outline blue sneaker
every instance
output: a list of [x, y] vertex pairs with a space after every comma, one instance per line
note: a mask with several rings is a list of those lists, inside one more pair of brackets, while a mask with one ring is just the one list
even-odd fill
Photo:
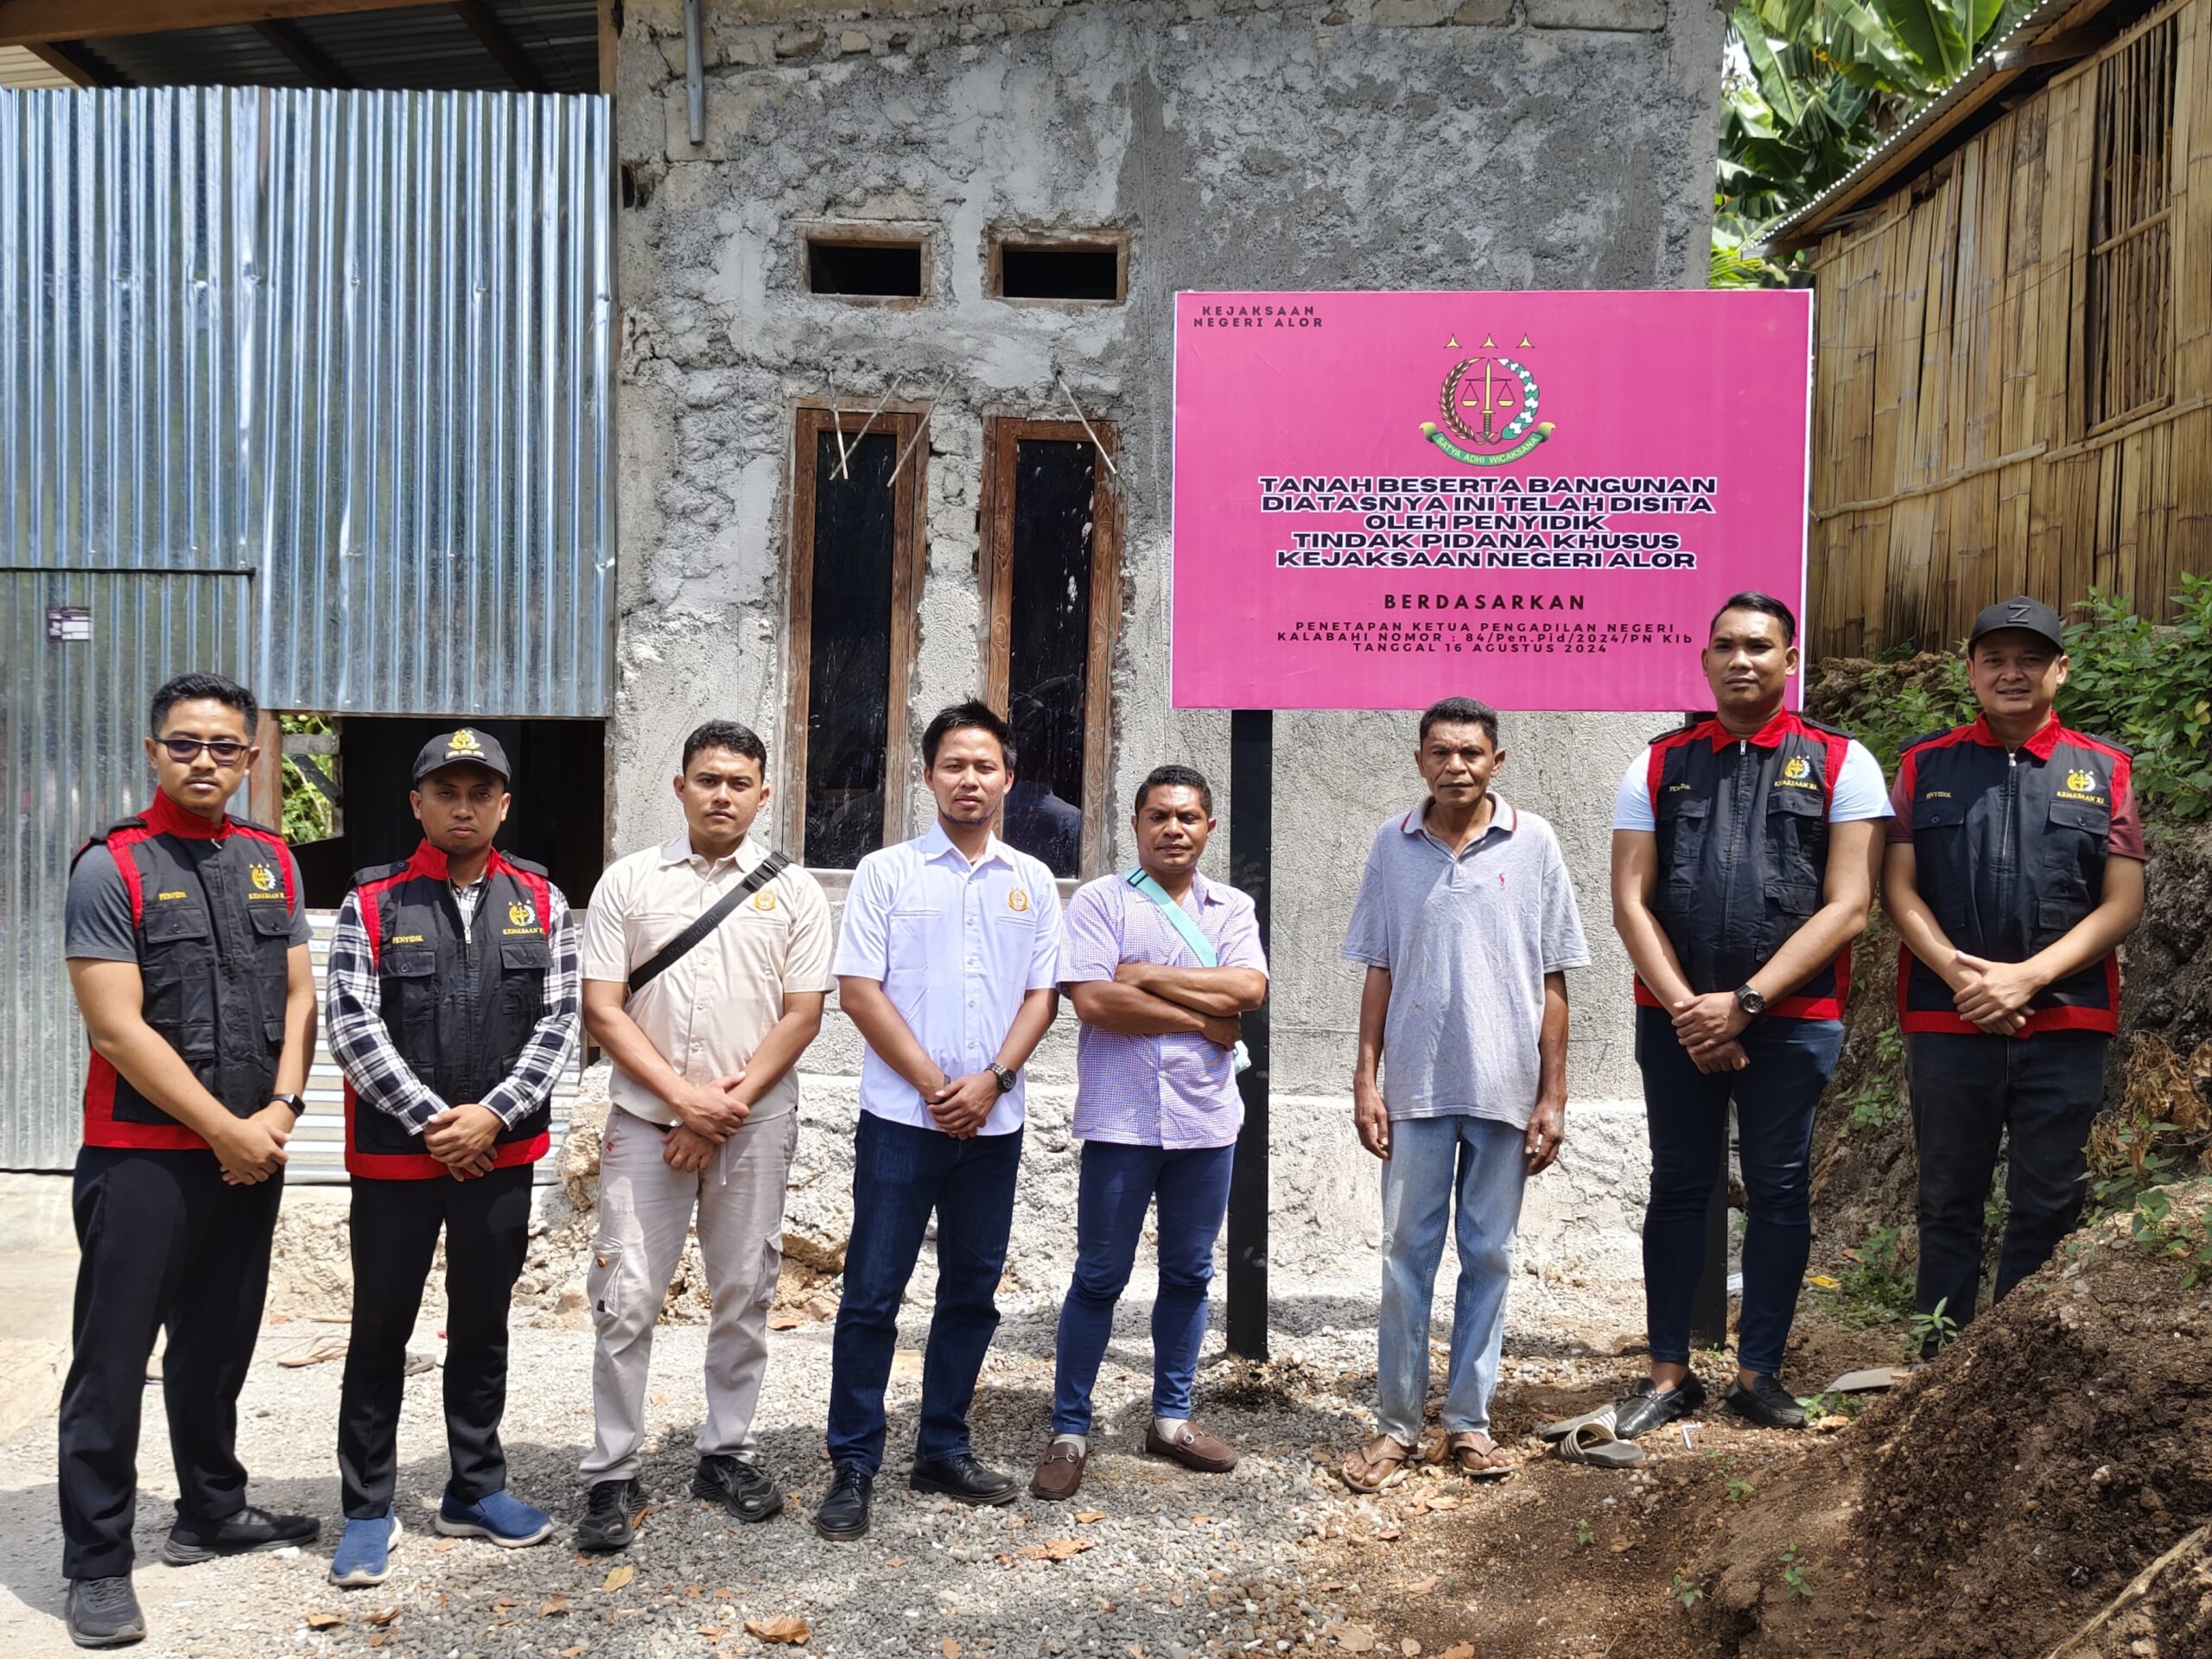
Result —
[[382, 1583], [389, 1574], [389, 1554], [401, 1536], [402, 1528], [395, 1514], [385, 1516], [348, 1520], [334, 1556], [329, 1575], [332, 1583], [347, 1588], [365, 1587]]
[[448, 1492], [433, 1522], [437, 1532], [444, 1535], [481, 1537], [504, 1548], [524, 1548], [544, 1541], [553, 1532], [553, 1522], [544, 1512], [524, 1503], [501, 1490], [474, 1503], [461, 1503]]

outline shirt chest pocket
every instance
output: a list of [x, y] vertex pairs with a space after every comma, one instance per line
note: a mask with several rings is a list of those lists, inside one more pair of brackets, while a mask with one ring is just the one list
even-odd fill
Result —
[[926, 943], [931, 933], [941, 921], [944, 912], [936, 907], [906, 907], [892, 911], [887, 917], [887, 934], [894, 950], [902, 945], [918, 947]]

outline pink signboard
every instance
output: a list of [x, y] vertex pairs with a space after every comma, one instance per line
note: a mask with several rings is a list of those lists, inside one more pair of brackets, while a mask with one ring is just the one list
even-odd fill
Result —
[[1682, 710], [1710, 705], [1697, 658], [1712, 612], [1732, 591], [1763, 588], [1802, 611], [1806, 533], [1811, 295], [1801, 291], [1183, 293], [1178, 296], [1174, 435], [1173, 702], [1180, 707], [1413, 709], [1454, 694], [1515, 710]]

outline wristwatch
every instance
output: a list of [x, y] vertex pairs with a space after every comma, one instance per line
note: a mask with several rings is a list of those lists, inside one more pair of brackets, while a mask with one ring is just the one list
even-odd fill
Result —
[[1017, 1077], [1015, 1071], [994, 1061], [986, 1066], [996, 1081], [999, 1091], [1001, 1095], [1009, 1092], [1015, 1087]]
[[1738, 1007], [1747, 1016], [1757, 1017], [1765, 1013], [1767, 1003], [1765, 997], [1748, 983], [1734, 991], [1734, 998]]
[[297, 1093], [282, 1094], [272, 1096], [273, 1101], [283, 1103], [290, 1109], [296, 1120], [303, 1116], [307, 1103], [303, 1096]]

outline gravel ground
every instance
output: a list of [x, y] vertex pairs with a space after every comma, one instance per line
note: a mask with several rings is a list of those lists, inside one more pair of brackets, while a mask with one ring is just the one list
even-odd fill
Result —
[[[152, 1633], [142, 1653], [189, 1655], [383, 1652], [407, 1656], [658, 1656], [768, 1651], [747, 1621], [806, 1620], [809, 1651], [828, 1655], [1142, 1656], [1142, 1659], [1319, 1643], [1342, 1616], [1302, 1553], [1369, 1518], [1325, 1467], [1371, 1431], [1372, 1293], [1348, 1285], [1278, 1299], [1273, 1361], [1256, 1367], [1223, 1356], [1217, 1321], [1200, 1376], [1198, 1421], [1240, 1446], [1244, 1459], [1228, 1477], [1198, 1476], [1140, 1452], [1149, 1383], [1147, 1299], [1125, 1300], [1101, 1382], [1090, 1471], [1075, 1503], [1048, 1506], [1027, 1497], [1025, 1481], [1046, 1433], [1056, 1299], [1033, 1290], [1010, 1296], [971, 1419], [980, 1454], [1024, 1479], [1024, 1496], [1008, 1509], [975, 1511], [904, 1490], [919, 1384], [919, 1352], [902, 1347], [891, 1382], [891, 1443], [868, 1537], [837, 1546], [815, 1537], [805, 1515], [827, 1483], [820, 1441], [829, 1373], [829, 1325], [817, 1322], [777, 1332], [761, 1412], [764, 1459], [791, 1495], [779, 1521], [746, 1528], [687, 1495], [702, 1403], [701, 1328], [664, 1325], [657, 1339], [647, 1484], [661, 1501], [626, 1556], [583, 1559], [567, 1542], [582, 1501], [574, 1467], [590, 1435], [588, 1332], [516, 1332], [506, 1431], [513, 1491], [551, 1511], [563, 1529], [547, 1546], [519, 1552], [435, 1538], [429, 1523], [445, 1478], [437, 1371], [410, 1377], [403, 1425], [398, 1510], [407, 1531], [385, 1586], [341, 1593], [324, 1576], [339, 1525], [333, 1436], [340, 1364], [278, 1365], [343, 1328], [300, 1320], [265, 1330], [242, 1405], [241, 1441], [256, 1502], [322, 1516], [324, 1538], [312, 1548], [172, 1571], [156, 1560], [175, 1490], [158, 1399], [149, 1389], [142, 1457], [138, 1585]], [[0, 1637], [6, 1659], [72, 1652], [60, 1627], [51, 1416], [0, 1446]], [[1619, 1361], [1580, 1359], [1519, 1320], [1510, 1375], [1568, 1386], [1623, 1370]], [[901, 1341], [919, 1344], [927, 1313], [909, 1304]], [[425, 1322], [416, 1346], [435, 1352], [435, 1325]], [[608, 1588], [616, 1567], [635, 1568], [630, 1582]]]

